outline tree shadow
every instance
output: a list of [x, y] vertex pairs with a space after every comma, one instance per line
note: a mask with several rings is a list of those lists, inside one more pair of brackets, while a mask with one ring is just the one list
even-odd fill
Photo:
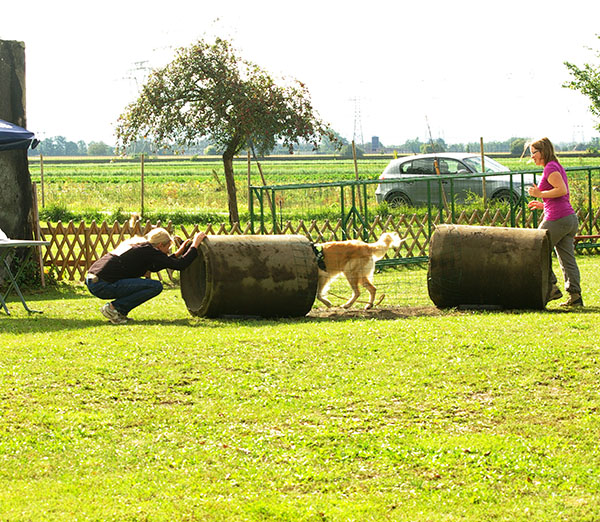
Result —
[[102, 327], [109, 329], [128, 331], [136, 329], [158, 326], [184, 328], [196, 327], [209, 328], [216, 328], [220, 325], [205, 320], [201, 323], [195, 318], [161, 319], [137, 319], [121, 325], [115, 325], [101, 317], [85, 319], [77, 318], [66, 318], [46, 317], [42, 314], [16, 315], [7, 316], [4, 312], [0, 312], [0, 332], [12, 334], [43, 333], [50, 334], [54, 332], [83, 330]]

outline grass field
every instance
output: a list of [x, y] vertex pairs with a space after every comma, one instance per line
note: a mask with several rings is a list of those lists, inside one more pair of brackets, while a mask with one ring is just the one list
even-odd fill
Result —
[[483, 521], [591, 521], [600, 519], [600, 405], [599, 278], [595, 256], [579, 257], [587, 308], [565, 312], [553, 303], [547, 311], [464, 312], [436, 310], [426, 298], [425, 270], [376, 275], [375, 282], [386, 290], [385, 308], [369, 313], [325, 314], [317, 308], [306, 318], [279, 320], [193, 318], [174, 287], [133, 312], [133, 324], [110, 326], [98, 313], [100, 302], [73, 284], [26, 296], [31, 305], [45, 313], [28, 316], [18, 302], [10, 301], [11, 318], [0, 312], [0, 521], [193, 521]]
[[[128, 215], [131, 211], [140, 211], [142, 204], [140, 163], [133, 161], [87, 161], [71, 158], [47, 160], [44, 167], [43, 199], [39, 161], [30, 158], [31, 178], [38, 183], [38, 198], [41, 208], [43, 200], [42, 218], [52, 221], [73, 219], [98, 220]], [[144, 213], [163, 220], [170, 215], [176, 222], [221, 222], [227, 220], [227, 194], [225, 190], [222, 162], [216, 158], [210, 161], [196, 161], [188, 159], [168, 159], [146, 163], [144, 170]], [[269, 159], [261, 164], [266, 183], [273, 185], [355, 180], [354, 163], [350, 160], [311, 160], [299, 158], [292, 160]], [[305, 218], [316, 211], [315, 218], [335, 219], [339, 212], [339, 189], [335, 188], [283, 194], [278, 200], [284, 210]], [[248, 203], [247, 199], [248, 167], [245, 159], [239, 159], [235, 164], [238, 203], [243, 219], [247, 218]], [[376, 180], [389, 162], [389, 158], [384, 159], [369, 157], [358, 162], [359, 179]], [[561, 160], [565, 166], [600, 166], [600, 157], [569, 157]], [[514, 171], [531, 169], [535, 166], [528, 159], [504, 158], [500, 161]], [[251, 184], [263, 185], [257, 166], [253, 161], [251, 169]], [[374, 195], [375, 185], [368, 185], [369, 205], [377, 212]]]

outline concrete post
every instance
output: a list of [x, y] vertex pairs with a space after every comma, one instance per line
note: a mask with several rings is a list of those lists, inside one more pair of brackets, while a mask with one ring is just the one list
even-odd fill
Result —
[[[23, 150], [0, 151], [0, 228], [12, 239], [33, 239], [33, 199], [31, 178], [28, 166], [27, 151]], [[22, 127], [26, 127], [25, 80], [25, 47], [24, 42], [0, 40], [0, 118]]]

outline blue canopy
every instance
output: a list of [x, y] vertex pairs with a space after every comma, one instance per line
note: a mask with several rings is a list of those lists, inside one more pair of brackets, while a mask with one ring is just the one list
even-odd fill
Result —
[[35, 134], [23, 128], [0, 119], [0, 151], [5, 150], [26, 149], [31, 145], [32, 150], [38, 145], [39, 141], [33, 137]]

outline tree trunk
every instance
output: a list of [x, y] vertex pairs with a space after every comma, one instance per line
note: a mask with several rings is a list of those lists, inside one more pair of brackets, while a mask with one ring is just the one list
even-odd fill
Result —
[[[0, 151], [0, 228], [12, 239], [33, 239], [33, 199], [31, 179], [28, 166], [27, 151], [23, 150]], [[23, 42], [0, 40], [0, 118], [22, 127], [26, 127], [25, 94], [25, 47]]]
[[236, 189], [234, 177], [233, 160], [233, 154], [226, 151], [223, 155], [223, 160], [228, 198], [229, 218], [231, 224], [239, 223], [239, 218]]

